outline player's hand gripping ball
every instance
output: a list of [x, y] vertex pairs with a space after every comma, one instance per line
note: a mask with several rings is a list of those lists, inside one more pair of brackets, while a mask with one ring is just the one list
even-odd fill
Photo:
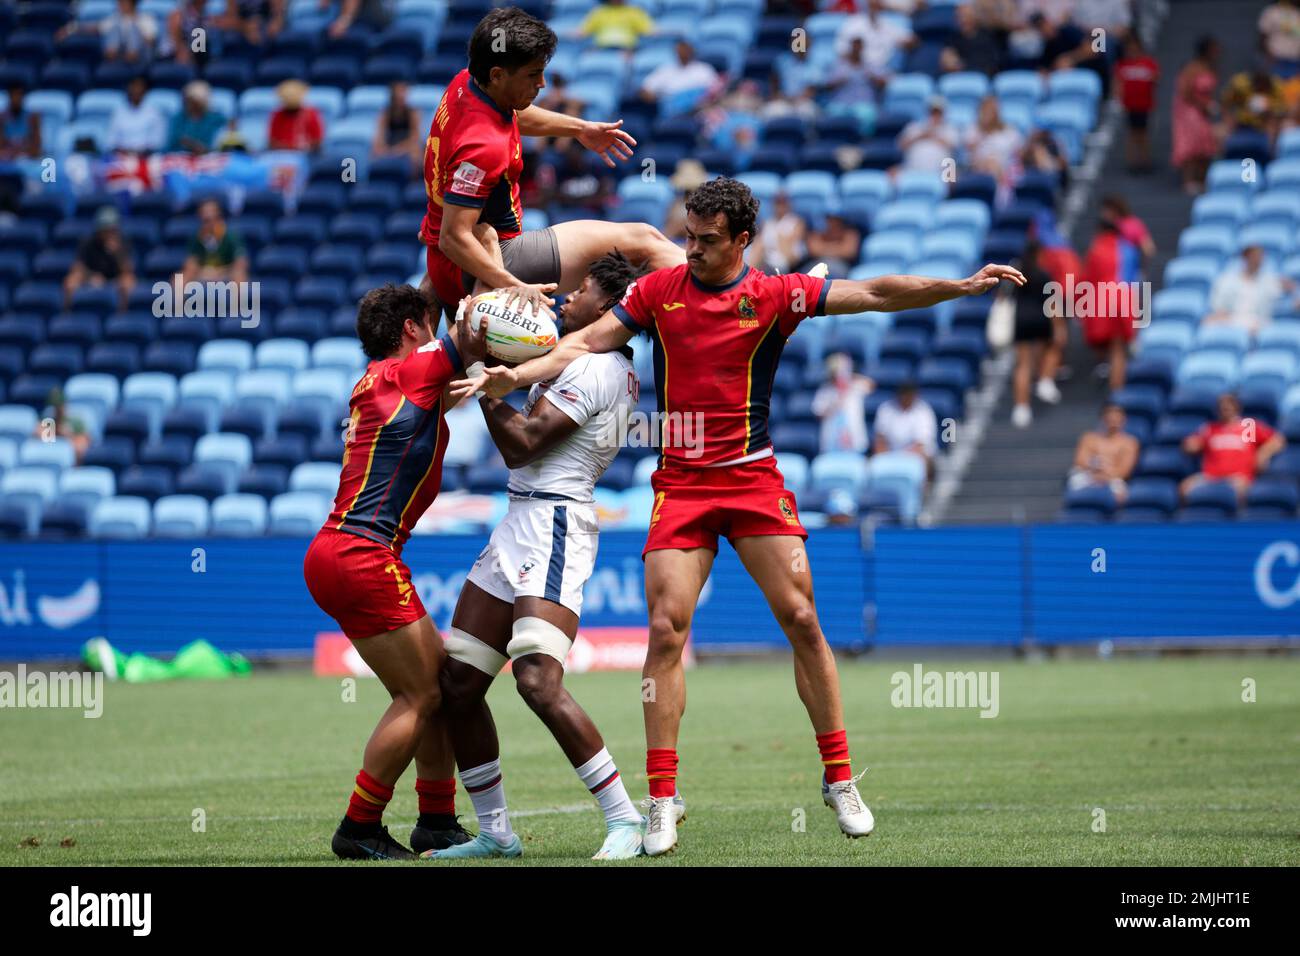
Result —
[[535, 309], [529, 304], [516, 301], [507, 307], [505, 290], [496, 290], [474, 297], [468, 318], [470, 330], [477, 331], [481, 322], [487, 321], [486, 351], [493, 357], [503, 362], [518, 363], [546, 354], [554, 348], [558, 340], [558, 329], [553, 318], [545, 308]]

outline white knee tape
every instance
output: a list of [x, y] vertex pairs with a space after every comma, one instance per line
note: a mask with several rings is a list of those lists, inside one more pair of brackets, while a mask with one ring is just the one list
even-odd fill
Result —
[[496, 676], [505, 665], [507, 657], [472, 635], [460, 629], [452, 627], [444, 636], [443, 643], [448, 655], [453, 658], [469, 665], [491, 676]]
[[525, 617], [515, 620], [512, 631], [512, 638], [507, 647], [507, 651], [512, 661], [532, 653], [547, 654], [563, 664], [569, 650], [571, 642], [561, 629], [546, 621], [535, 617]]

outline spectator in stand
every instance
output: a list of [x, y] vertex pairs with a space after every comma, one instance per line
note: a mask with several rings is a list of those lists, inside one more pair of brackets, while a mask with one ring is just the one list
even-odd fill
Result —
[[616, 189], [616, 176], [604, 163], [587, 151], [576, 139], [566, 138], [558, 150], [548, 151], [539, 166], [538, 175], [540, 190], [546, 204], [553, 202], [569, 209], [580, 210], [584, 213], [583, 218], [602, 218], [613, 202]]
[[590, 36], [595, 47], [631, 50], [636, 48], [641, 38], [653, 33], [655, 29], [654, 21], [644, 8], [630, 4], [625, 0], [607, 0], [591, 10], [578, 28], [579, 36]]
[[930, 98], [926, 117], [912, 121], [899, 134], [897, 143], [904, 156], [902, 166], [903, 170], [941, 174], [945, 160], [955, 160], [958, 143], [958, 132], [945, 119], [946, 102], [942, 96], [937, 95]]
[[838, 351], [826, 357], [827, 380], [814, 394], [812, 410], [821, 422], [819, 445], [821, 452], [841, 451], [864, 453], [868, 450], [868, 436], [865, 419], [865, 397], [875, 389], [871, 379], [854, 371], [851, 356]]
[[170, 151], [182, 151], [198, 154], [206, 153], [214, 148], [218, 134], [226, 126], [227, 118], [209, 109], [211, 87], [205, 80], [192, 80], [183, 89], [182, 108], [172, 119], [166, 148]]
[[1055, 382], [1055, 376], [1068, 332], [1059, 292], [1053, 296], [1056, 280], [1044, 263], [1044, 252], [1036, 234], [1027, 243], [1019, 266], [1028, 281], [1013, 291], [1015, 314], [1013, 338], [1016, 360], [1013, 376], [1013, 397], [1012, 424], [1019, 429], [1032, 425], [1031, 382], [1036, 382], [1033, 393], [1045, 404], [1059, 404], [1061, 396]]
[[741, 163], [746, 163], [757, 148], [763, 122], [759, 114], [764, 102], [757, 82], [751, 79], [742, 79], [734, 88], [715, 103], [699, 111], [705, 136], [714, 148], [728, 152]]
[[40, 117], [24, 108], [25, 87], [15, 83], [9, 89], [6, 109], [0, 116], [0, 161], [9, 162], [20, 159], [34, 159], [40, 156], [42, 146]]
[[639, 95], [644, 101], [661, 104], [666, 102], [671, 112], [685, 111], [717, 85], [720, 78], [713, 66], [695, 58], [694, 46], [685, 39], [679, 39], [675, 46], [677, 61], [665, 63], [654, 69], [643, 82]]
[[222, 27], [241, 34], [248, 43], [259, 46], [264, 42], [275, 38], [284, 29], [288, 0], [227, 0], [226, 12], [221, 22]]
[[[33, 437], [48, 441], [56, 436], [67, 440], [73, 448], [76, 466], [81, 464], [87, 451], [92, 443], [92, 437], [89, 433], [83, 420], [75, 416], [71, 416], [66, 413], [65, 397], [62, 388], [56, 387], [48, 394], [46, 407], [33, 432]], [[53, 423], [52, 435], [47, 429], [47, 420]]]
[[1086, 342], [1102, 355], [1111, 390], [1119, 389], [1125, 383], [1129, 342], [1134, 338], [1142, 302], [1137, 290], [1140, 279], [1140, 250], [1121, 234], [1116, 222], [1101, 216], [1097, 231], [1086, 255], [1083, 270], [1083, 285], [1076, 293], [1079, 300], [1072, 304], [1078, 310]]
[[406, 156], [411, 160], [413, 169], [421, 164], [425, 142], [419, 111], [409, 104], [408, 87], [405, 82], [398, 81], [390, 84], [390, 93], [388, 105], [380, 114], [377, 120], [375, 136], [372, 145], [372, 155], [379, 157], [392, 156]]
[[1277, 0], [1261, 12], [1258, 24], [1261, 46], [1269, 58], [1271, 73], [1284, 81], [1300, 75], [1300, 5], [1294, 0]]
[[1048, 130], [1036, 129], [1031, 132], [1019, 156], [1022, 170], [1056, 174], [1062, 194], [1069, 188], [1069, 162], [1056, 138]]
[[679, 162], [669, 182], [676, 194], [671, 204], [663, 231], [668, 238], [679, 245], [684, 245], [686, 238], [686, 220], [685, 203], [695, 191], [709, 179], [706, 169], [698, 160], [691, 158], [683, 158]]
[[897, 388], [895, 397], [884, 401], [877, 410], [874, 423], [873, 453], [878, 454], [889, 452], [907, 452], [921, 457], [926, 465], [927, 477], [932, 477], [937, 449], [937, 418], [931, 406], [918, 396], [916, 384], [906, 380]]
[[1129, 171], [1135, 173], [1149, 172], [1152, 168], [1149, 134], [1149, 120], [1155, 104], [1155, 94], [1159, 73], [1159, 66], [1155, 58], [1148, 53], [1136, 33], [1130, 33], [1125, 42], [1123, 55], [1116, 67], [1119, 98], [1127, 117], [1126, 160]]
[[992, 176], [997, 181], [999, 189], [1007, 198], [1017, 172], [1014, 160], [1024, 145], [1024, 139], [1018, 129], [1002, 121], [997, 96], [990, 94], [981, 101], [976, 122], [968, 131], [965, 142], [968, 166], [974, 171]]
[[762, 222], [755, 237], [750, 246], [749, 259], [762, 270], [771, 273], [788, 273], [804, 260], [806, 253], [805, 241], [806, 223], [793, 209], [787, 195], [782, 192], [774, 197], [772, 211]]
[[842, 58], [847, 54], [855, 38], [862, 39], [866, 64], [874, 75], [887, 77], [895, 71], [894, 56], [917, 45], [919, 39], [888, 16], [883, 0], [867, 0], [866, 13], [854, 13], [846, 17], [836, 37], [836, 55]]
[[1120, 196], [1113, 194], [1103, 197], [1099, 207], [1099, 214], [1102, 220], [1112, 223], [1121, 237], [1130, 243], [1140, 251], [1145, 262], [1155, 257], [1157, 249], [1150, 233], [1144, 222], [1132, 212], [1126, 200]]
[[1285, 437], [1262, 421], [1241, 418], [1241, 405], [1234, 394], [1225, 393], [1218, 398], [1218, 420], [1207, 423], [1183, 441], [1182, 448], [1188, 455], [1202, 455], [1201, 470], [1183, 480], [1179, 488], [1184, 501], [1192, 489], [1208, 481], [1228, 481], [1237, 493], [1239, 500], [1243, 500], [1257, 473], [1266, 469], [1270, 459], [1286, 445]]
[[1067, 487], [1072, 490], [1096, 486], [1109, 486], [1117, 504], [1122, 505], [1127, 498], [1127, 483], [1138, 460], [1139, 444], [1135, 437], [1125, 432], [1126, 414], [1121, 406], [1113, 402], [1107, 402], [1102, 409], [1100, 429], [1085, 432], [1078, 441], [1073, 465], [1067, 479]]
[[110, 206], [99, 208], [94, 220], [94, 232], [80, 243], [75, 261], [64, 279], [63, 286], [65, 308], [69, 307], [74, 293], [83, 287], [102, 287], [109, 284], [117, 286], [120, 298], [120, 306], [124, 309], [136, 281], [130, 247], [119, 231], [120, 217], [116, 209]]
[[1215, 128], [1216, 114], [1215, 92], [1219, 83], [1217, 68], [1220, 55], [1220, 45], [1213, 37], [1205, 36], [1198, 41], [1194, 57], [1180, 72], [1176, 81], [1172, 110], [1173, 141], [1171, 163], [1180, 173], [1184, 191], [1191, 196], [1202, 192], [1208, 166], [1218, 153], [1219, 141]]
[[1231, 77], [1223, 94], [1223, 108], [1224, 116], [1232, 130], [1249, 129], [1265, 134], [1271, 142], [1275, 140], [1287, 111], [1284, 87], [1281, 81], [1268, 73], [1267, 69], [1260, 68], [1250, 72], [1243, 71]]
[[1239, 262], [1232, 263], [1216, 279], [1211, 290], [1209, 314], [1204, 318], [1204, 322], [1230, 324], [1244, 329], [1253, 336], [1271, 321], [1277, 301], [1286, 293], [1294, 294], [1298, 286], [1295, 281], [1278, 273], [1268, 266], [1263, 249], [1255, 244], [1242, 250]]
[[[338, 14], [326, 30], [329, 38], [337, 38], [345, 35], [355, 22], [360, 21], [376, 31], [381, 31], [389, 25], [392, 19], [393, 5], [387, 0], [339, 0]], [[319, 0], [320, 10], [326, 10], [332, 7], [336, 0]]]
[[[209, 54], [207, 32], [216, 26], [214, 19], [207, 14], [205, 0], [182, 0], [167, 16], [164, 30], [159, 40], [158, 54], [162, 58], [175, 60], [178, 64], [203, 66], [207, 62]], [[199, 35], [203, 37], [202, 50], [194, 50], [197, 30], [205, 31]]]
[[324, 136], [323, 123], [317, 109], [304, 105], [309, 86], [300, 80], [290, 79], [281, 82], [275, 89], [282, 106], [270, 116], [268, 141], [270, 149], [313, 151], [319, 148]]
[[811, 92], [819, 81], [821, 72], [810, 58], [806, 44], [801, 44], [779, 56], [775, 65], [775, 71], [778, 75], [780, 90], [787, 97], [798, 98]]
[[860, 36], [854, 36], [850, 41], [847, 51], [832, 67], [825, 84], [829, 97], [826, 104], [849, 105], [874, 103], [877, 91], [883, 88], [888, 76], [874, 71], [865, 59], [864, 42]]
[[127, 103], [117, 108], [112, 115], [104, 143], [106, 149], [110, 151], [146, 154], [162, 150], [167, 142], [167, 124], [161, 113], [153, 105], [143, 102], [148, 89], [148, 83], [142, 74], [131, 79], [127, 87]]
[[215, 199], [207, 199], [198, 208], [199, 228], [189, 241], [186, 259], [183, 266], [183, 282], [194, 281], [245, 282], [248, 278], [248, 254], [242, 238], [227, 226], [220, 203]]
[[803, 272], [820, 262], [826, 263], [832, 276], [845, 276], [858, 260], [862, 238], [860, 230], [839, 213], [831, 212], [826, 215], [825, 223], [821, 229], [809, 231], [805, 239], [807, 257], [796, 269]]
[[159, 34], [157, 21], [152, 15], [138, 11], [138, 0], [117, 0], [116, 12], [98, 21], [83, 25], [74, 20], [57, 32], [56, 39], [60, 40], [78, 32], [99, 32], [102, 38], [104, 59], [145, 66], [152, 60]]
[[992, 76], [1000, 70], [1004, 55], [1004, 43], [996, 31], [981, 21], [975, 4], [970, 3], [956, 7], [958, 31], [941, 53], [940, 68], [944, 73], [970, 71]]

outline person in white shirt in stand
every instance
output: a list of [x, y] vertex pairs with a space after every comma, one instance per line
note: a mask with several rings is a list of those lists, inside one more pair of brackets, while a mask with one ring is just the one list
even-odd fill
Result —
[[149, 153], [161, 150], [166, 142], [167, 125], [161, 113], [153, 105], [142, 102], [149, 86], [144, 76], [135, 76], [127, 87], [127, 103], [119, 107], [112, 115], [104, 143], [107, 150], [137, 153]]
[[945, 120], [946, 99], [936, 95], [929, 100], [927, 117], [910, 122], [899, 135], [898, 146], [904, 155], [902, 166], [903, 170], [938, 174], [942, 172], [942, 162], [955, 157], [958, 144], [957, 130]]
[[894, 451], [908, 452], [919, 456], [925, 461], [927, 477], [932, 477], [937, 446], [937, 418], [931, 406], [919, 397], [914, 382], [904, 382], [897, 389], [895, 398], [885, 401], [877, 410], [874, 426], [875, 436], [873, 451], [877, 454]]
[[710, 89], [720, 80], [716, 70], [708, 63], [695, 59], [694, 46], [685, 39], [679, 39], [675, 47], [677, 61], [662, 64], [650, 72], [642, 84], [640, 96], [644, 101], [657, 102], [691, 91]]
[[1210, 298], [1210, 313], [1203, 319], [1207, 323], [1222, 323], [1235, 325], [1247, 330], [1252, 336], [1271, 321], [1275, 304], [1284, 293], [1295, 294], [1297, 286], [1294, 280], [1279, 274], [1266, 265], [1263, 249], [1255, 244], [1242, 250], [1239, 263], [1228, 267], [1214, 282]]
[[828, 381], [818, 388], [814, 396], [812, 410], [821, 422], [819, 447], [822, 453], [841, 451], [865, 453], [868, 447], [868, 436], [865, 418], [865, 397], [874, 390], [874, 384], [870, 378], [854, 372], [850, 355], [837, 351], [826, 358]]

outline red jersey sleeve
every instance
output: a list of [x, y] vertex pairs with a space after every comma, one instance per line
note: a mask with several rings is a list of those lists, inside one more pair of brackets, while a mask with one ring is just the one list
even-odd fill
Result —
[[628, 287], [623, 298], [612, 310], [622, 323], [634, 333], [646, 332], [654, 326], [653, 302], [654, 295], [647, 289], [647, 285], [653, 283], [655, 274], [651, 273], [632, 282]]
[[446, 161], [447, 181], [443, 197], [444, 201], [457, 205], [481, 208], [494, 187], [506, 173], [511, 153], [510, 143], [485, 124], [473, 123], [463, 128], [457, 137], [458, 141]]
[[814, 277], [799, 272], [769, 277], [771, 293], [775, 298], [779, 331], [788, 337], [804, 319], [812, 315], [825, 315], [826, 301], [832, 280]]
[[395, 381], [402, 393], [414, 404], [425, 409], [432, 408], [437, 402], [446, 386], [463, 368], [461, 358], [449, 335], [445, 335], [410, 354], [396, 366]]

